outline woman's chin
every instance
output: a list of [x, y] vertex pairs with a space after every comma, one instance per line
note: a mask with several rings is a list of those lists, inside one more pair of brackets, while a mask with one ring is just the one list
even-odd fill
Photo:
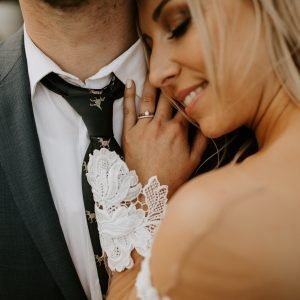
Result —
[[204, 136], [211, 139], [215, 139], [220, 137], [224, 135], [228, 132], [211, 124], [204, 124], [206, 123], [202, 121], [200, 122], [196, 121], [196, 122], [199, 126], [201, 131]]

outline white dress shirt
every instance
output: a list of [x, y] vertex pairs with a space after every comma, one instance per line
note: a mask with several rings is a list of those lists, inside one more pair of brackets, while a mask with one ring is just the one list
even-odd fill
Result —
[[[68, 248], [80, 280], [88, 299], [98, 300], [102, 298], [95, 262], [94, 255], [89, 235], [82, 193], [81, 178], [82, 163], [90, 141], [88, 135], [87, 129], [82, 119], [72, 107], [60, 96], [50, 91], [41, 84], [40, 80], [50, 72], [55, 72], [72, 84], [91, 89], [102, 88], [110, 82], [112, 72], [124, 83], [129, 79], [133, 79], [137, 87], [137, 103], [141, 94], [146, 72], [146, 68], [141, 41], [137, 42], [112, 62], [84, 82], [72, 75], [65, 72], [39, 49], [32, 41], [24, 28], [25, 53], [27, 58], [33, 109], [43, 159], [53, 199]], [[113, 114], [113, 131], [116, 139], [120, 144], [121, 140], [123, 117], [123, 98], [114, 101]]]

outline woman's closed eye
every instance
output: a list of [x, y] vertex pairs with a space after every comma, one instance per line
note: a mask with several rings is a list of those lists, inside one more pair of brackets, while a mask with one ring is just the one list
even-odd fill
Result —
[[172, 30], [170, 32], [170, 36], [169, 34], [168, 39], [174, 39], [179, 38], [185, 34], [191, 23], [191, 17], [189, 17], [186, 19], [177, 26]]

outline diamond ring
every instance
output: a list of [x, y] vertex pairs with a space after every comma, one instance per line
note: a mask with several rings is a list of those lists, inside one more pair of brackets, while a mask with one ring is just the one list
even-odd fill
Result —
[[147, 109], [144, 113], [139, 114], [137, 118], [140, 119], [148, 118], [152, 118], [154, 117], [154, 113], [150, 113]]

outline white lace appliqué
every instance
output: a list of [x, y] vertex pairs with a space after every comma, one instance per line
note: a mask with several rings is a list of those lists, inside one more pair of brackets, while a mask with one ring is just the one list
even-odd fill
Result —
[[116, 153], [104, 148], [97, 150], [90, 157], [87, 169], [87, 179], [92, 188], [95, 204], [95, 211], [101, 245], [103, 251], [107, 257], [107, 261], [108, 265], [111, 270], [120, 272], [127, 268], [130, 269], [134, 264], [131, 253], [134, 248], [141, 256], [146, 256], [149, 252], [154, 235], [165, 213], [167, 200], [168, 187], [164, 185], [161, 186], [156, 176], [150, 178], [146, 186], [143, 189], [134, 170], [130, 171], [125, 163]]
[[138, 298], [142, 300], [171, 300], [168, 296], [160, 297], [157, 291], [152, 285], [150, 267], [150, 255], [147, 255], [143, 261], [141, 267], [141, 269], [137, 277], [135, 285], [137, 293]]

